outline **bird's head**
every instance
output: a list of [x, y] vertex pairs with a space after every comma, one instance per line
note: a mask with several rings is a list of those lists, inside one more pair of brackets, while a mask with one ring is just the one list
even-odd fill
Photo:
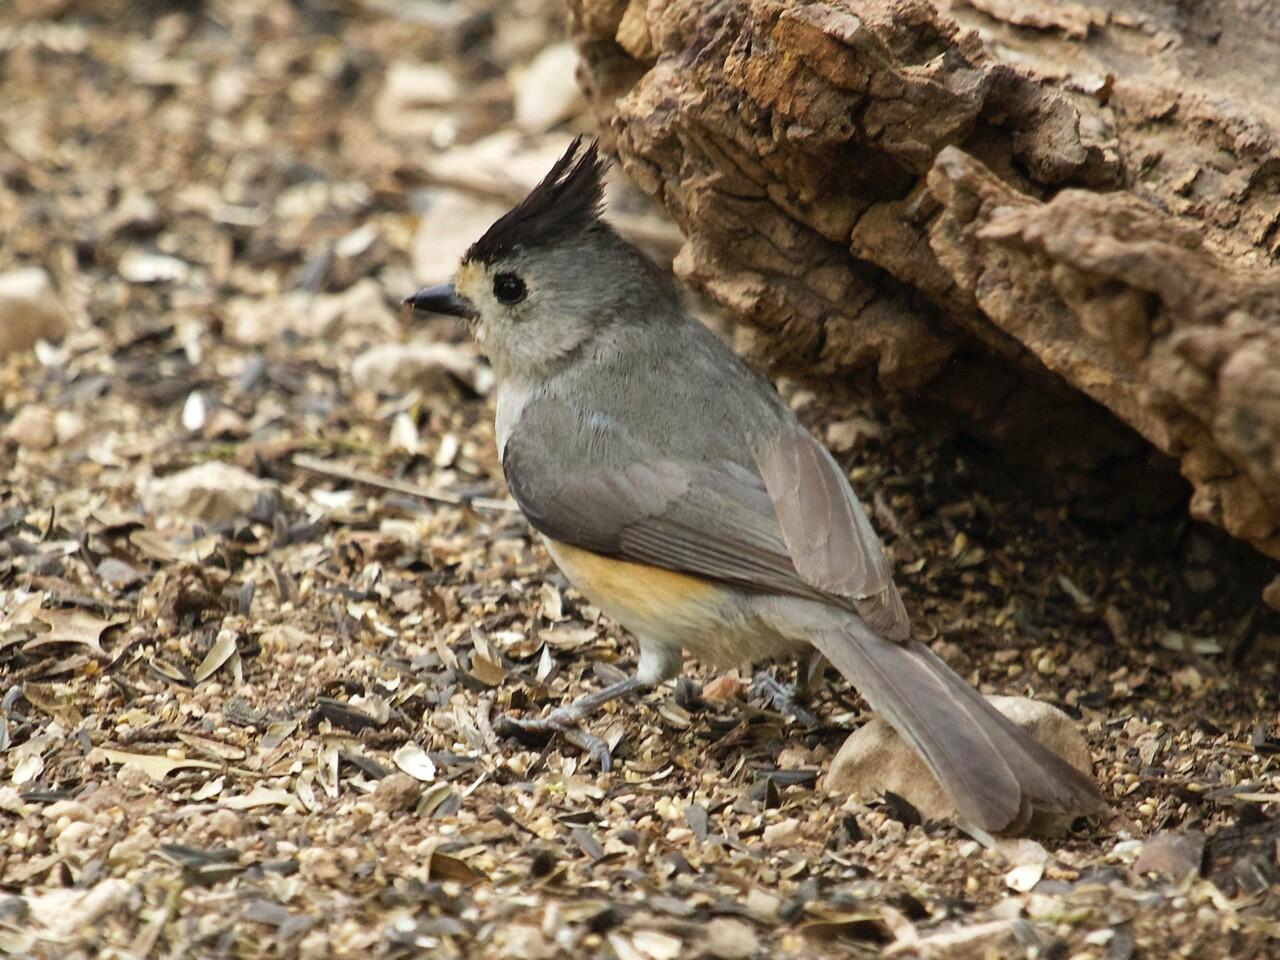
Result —
[[584, 149], [577, 138], [542, 180], [521, 202], [495, 222], [465, 253], [452, 282], [424, 289], [404, 301], [418, 311], [449, 314], [465, 319], [478, 343], [494, 365], [497, 377], [539, 378], [592, 345], [602, 332], [623, 323], [642, 322], [657, 300], [666, 297], [670, 284], [644, 255], [620, 237], [602, 219], [603, 175], [608, 165], [593, 142]]

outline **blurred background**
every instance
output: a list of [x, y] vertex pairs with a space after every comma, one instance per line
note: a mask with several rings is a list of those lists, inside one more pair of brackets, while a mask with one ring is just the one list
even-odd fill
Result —
[[[30, 451], [81, 441], [98, 467], [164, 471], [190, 440], [265, 441], [288, 413], [289, 431], [325, 436], [339, 396], [360, 392], [368, 430], [387, 436], [401, 414], [395, 446], [406, 456], [435, 457], [437, 467], [475, 472], [466, 452], [438, 447], [456, 410], [436, 403], [430, 382], [482, 395], [488, 385], [470, 346], [452, 321], [402, 327], [398, 301], [421, 285], [447, 279], [464, 248], [544, 173], [575, 133], [590, 131], [558, 0], [447, 2], [440, 0], [146, 2], [18, 0], [0, 12], [0, 354], [7, 358], [4, 413], [18, 418], [8, 437]], [[616, 223], [668, 263], [680, 237], [654, 205], [624, 188], [612, 191]], [[411, 395], [392, 412], [378, 409], [374, 396]], [[406, 335], [447, 348], [390, 348]]]

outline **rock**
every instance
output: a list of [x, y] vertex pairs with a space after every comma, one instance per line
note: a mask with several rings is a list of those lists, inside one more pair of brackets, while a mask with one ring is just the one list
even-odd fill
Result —
[[788, 818], [767, 826], [763, 833], [763, 841], [766, 846], [773, 847], [792, 846], [800, 837], [800, 825], [798, 820], [794, 818]]
[[31, 349], [38, 340], [55, 341], [64, 336], [70, 325], [69, 315], [54, 291], [48, 274], [41, 268], [28, 267], [0, 274], [0, 357]]
[[112, 587], [118, 590], [124, 590], [136, 585], [146, 579], [146, 575], [140, 570], [130, 564], [115, 557], [108, 557], [99, 563], [96, 571], [99, 578]]
[[358, 330], [392, 333], [398, 329], [397, 315], [388, 305], [387, 298], [381, 286], [374, 279], [365, 278], [338, 294], [322, 294], [314, 297], [300, 333], [317, 337], [331, 336], [340, 330]]
[[118, 274], [128, 282], [142, 284], [165, 282], [180, 282], [188, 278], [192, 270], [188, 263], [178, 258], [139, 249], [130, 249], [120, 259], [118, 266]]
[[64, 817], [73, 822], [87, 821], [93, 818], [93, 811], [85, 804], [79, 801], [69, 799], [57, 801], [44, 808], [41, 812], [44, 818], [51, 821], [56, 821]]
[[1262, 599], [1268, 606], [1274, 610], [1280, 611], [1280, 576], [1276, 576], [1267, 585], [1263, 590]]
[[851, 419], [838, 421], [828, 424], [824, 434], [824, 439], [827, 446], [839, 454], [852, 450], [868, 439], [878, 440], [885, 434], [883, 425], [864, 417], [856, 417]]
[[458, 96], [457, 84], [451, 72], [440, 64], [409, 62], [396, 62], [388, 68], [383, 86], [375, 105], [375, 119], [379, 127], [392, 136], [431, 136], [450, 115], [442, 108], [452, 103]]
[[305, 324], [312, 297], [303, 291], [291, 291], [274, 297], [232, 297], [225, 304], [224, 330], [228, 338], [241, 344], [258, 346], [276, 342], [287, 332], [298, 332]]
[[[422, 156], [418, 161], [424, 177], [430, 182], [451, 184], [456, 187], [482, 194], [507, 195], [513, 202], [523, 196], [546, 175], [547, 171], [564, 152], [572, 138], [566, 134], [554, 133], [532, 140], [513, 129], [502, 129], [472, 143], [458, 146], [446, 151]], [[499, 213], [506, 212], [510, 205], [495, 205]], [[421, 280], [433, 280], [431, 275], [419, 275]]]
[[210, 461], [168, 476], [148, 478], [139, 482], [139, 494], [145, 511], [150, 515], [172, 513], [211, 523], [224, 522], [249, 513], [261, 495], [276, 490], [275, 484], [259, 478], [239, 467], [218, 461]]
[[373, 791], [372, 799], [375, 807], [390, 813], [397, 813], [412, 810], [416, 805], [421, 795], [421, 787], [418, 781], [408, 774], [401, 772], [395, 772], [381, 779]]
[[1153, 874], [1177, 884], [1189, 875], [1199, 874], [1203, 863], [1206, 839], [1202, 832], [1193, 830], [1183, 832], [1164, 832], [1157, 834], [1146, 841], [1139, 856], [1133, 866], [1134, 872], [1140, 874]]
[[103, 916], [123, 905], [134, 890], [134, 885], [122, 879], [109, 878], [88, 889], [58, 888], [32, 894], [26, 899], [32, 920], [51, 934], [60, 937], [68, 937], [75, 931], [91, 927]]
[[514, 106], [515, 120], [518, 127], [528, 133], [541, 133], [583, 110], [585, 100], [576, 80], [578, 55], [573, 43], [563, 43], [544, 48], [534, 59], [520, 77], [516, 89]]
[[222, 838], [233, 838], [240, 835], [243, 821], [242, 815], [232, 810], [226, 809], [219, 809], [209, 815], [206, 824], [209, 831], [215, 836]]
[[455, 389], [450, 378], [454, 376], [481, 392], [487, 392], [488, 375], [482, 376], [475, 354], [467, 347], [444, 343], [412, 342], [407, 344], [395, 343], [380, 344], [369, 348], [352, 361], [351, 375], [354, 382], [361, 388], [385, 394], [403, 394], [416, 387], [424, 393], [446, 393]]
[[619, 46], [632, 58], [639, 61], [648, 61], [654, 58], [653, 41], [646, 14], [649, 5], [648, 0], [631, 0], [616, 26], [616, 39]]
[[71, 443], [83, 435], [86, 425], [84, 419], [77, 413], [67, 410], [58, 410], [54, 416], [54, 429], [56, 441], [59, 445]]
[[356, 330], [392, 334], [398, 329], [397, 316], [390, 308], [383, 290], [375, 280], [365, 278], [340, 293], [312, 295], [304, 291], [291, 291], [275, 297], [240, 297], [231, 299], [226, 305], [225, 329], [230, 338], [242, 344], [263, 345], [276, 342], [287, 332], [309, 338], [334, 337], [348, 330]]
[[547, 940], [539, 927], [530, 924], [514, 923], [505, 928], [498, 944], [499, 956], [513, 960], [549, 960], [560, 952], [555, 945]]
[[743, 921], [725, 917], [714, 918], [707, 926], [705, 933], [704, 950], [709, 955], [724, 960], [739, 960], [755, 956], [759, 949], [758, 938], [750, 925]]
[[[891, 791], [911, 803], [926, 821], [954, 815], [954, 806], [925, 764], [884, 719], [876, 716], [845, 741], [833, 761], [825, 781], [827, 791], [868, 801]], [[1082, 771], [1092, 773], [1092, 760], [1087, 743], [1070, 717], [1051, 705], [1024, 697], [988, 696], [989, 702], [1024, 731]], [[1037, 817], [1025, 830], [1029, 833], [1055, 834], [1063, 831], [1071, 822]]]
[[115, 206], [103, 219], [100, 225], [101, 232], [105, 237], [129, 232], [144, 233], [158, 230], [163, 222], [163, 216], [157, 203], [150, 196], [135, 190], [131, 190], [122, 196]]
[[701, 691], [701, 697], [708, 701], [737, 700], [741, 698], [746, 689], [746, 684], [734, 673], [726, 673], [708, 682]]
[[18, 413], [5, 429], [4, 436], [25, 450], [42, 451], [50, 448], [56, 443], [56, 418], [52, 410], [40, 404], [28, 404], [20, 409]]
[[505, 210], [503, 205], [453, 189], [434, 189], [423, 192], [422, 197], [426, 205], [413, 240], [412, 257], [414, 276], [425, 285], [443, 281], [452, 276], [466, 250]]
[[909, 955], [926, 960], [986, 960], [997, 957], [1020, 957], [1029, 955], [1031, 949], [1040, 943], [1033, 925], [1022, 919], [1004, 919], [943, 930], [915, 941]]

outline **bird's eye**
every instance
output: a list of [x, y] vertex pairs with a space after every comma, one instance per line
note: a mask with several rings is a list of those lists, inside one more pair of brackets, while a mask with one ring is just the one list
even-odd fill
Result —
[[496, 298], [503, 304], [512, 305], [523, 299], [527, 293], [527, 289], [523, 280], [515, 274], [510, 272], [500, 272], [493, 279], [493, 292]]

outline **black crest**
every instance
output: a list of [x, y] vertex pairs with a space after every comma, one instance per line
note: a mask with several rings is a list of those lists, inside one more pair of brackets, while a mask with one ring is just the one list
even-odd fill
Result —
[[593, 141], [579, 154], [582, 138], [577, 136], [544, 178], [519, 204], [492, 224], [485, 234], [470, 247], [464, 257], [464, 262], [479, 261], [490, 264], [516, 248], [529, 249], [551, 245], [588, 228], [599, 221], [603, 200], [603, 175], [608, 165], [608, 160], [600, 156], [597, 143]]

